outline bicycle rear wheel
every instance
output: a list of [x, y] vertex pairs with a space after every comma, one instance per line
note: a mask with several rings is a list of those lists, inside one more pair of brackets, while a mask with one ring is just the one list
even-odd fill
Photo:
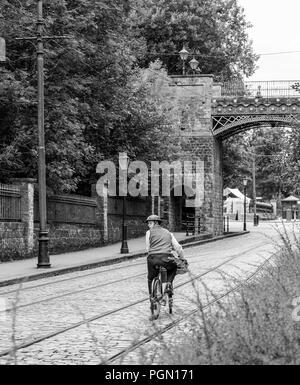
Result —
[[170, 295], [168, 297], [169, 310], [169, 314], [172, 314], [173, 312], [173, 297], [174, 296]]
[[152, 281], [152, 285], [151, 304], [151, 312], [154, 319], [156, 319], [159, 317], [161, 304], [160, 301], [163, 295], [162, 290], [162, 285], [161, 281], [157, 278], [153, 278], [155, 279]]

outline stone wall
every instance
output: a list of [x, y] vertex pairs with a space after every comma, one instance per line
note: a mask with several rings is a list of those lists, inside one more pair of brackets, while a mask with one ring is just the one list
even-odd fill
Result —
[[[17, 189], [19, 192], [19, 202], [17, 220], [7, 220], [7, 215], [1, 216], [0, 229], [0, 261], [6, 261], [16, 259], [22, 259], [33, 256], [34, 250], [34, 241], [33, 218], [33, 208], [34, 190], [33, 185], [36, 180], [30, 179], [19, 179], [17, 180], [11, 179], [11, 185], [7, 185], [7, 191], [11, 190], [13, 191]], [[9, 206], [9, 202], [5, 203]]]
[[19, 222], [0, 222], [0, 261], [7, 261], [15, 259], [22, 259], [31, 256], [31, 254], [27, 252], [26, 244], [26, 240], [28, 231], [27, 224]]
[[[93, 197], [67, 196], [52, 196], [47, 199], [47, 219], [49, 234], [49, 254], [55, 254], [102, 246], [107, 244], [122, 241], [123, 198], [109, 198], [105, 190], [102, 196], [96, 194], [94, 189]], [[14, 183], [20, 187], [20, 222], [6, 222], [4, 217], [0, 223], [0, 261], [25, 258], [38, 255], [39, 243], [39, 227], [38, 200], [34, 198], [34, 180], [15, 180]], [[126, 224], [128, 228], [128, 239], [144, 235], [147, 229], [145, 221], [146, 217], [151, 214], [151, 198], [128, 198], [127, 205]]]
[[[103, 233], [96, 226], [80, 224], [72, 224], [54, 223], [50, 223], [49, 226], [49, 254], [56, 254], [73, 251], [81, 250], [93, 247], [98, 247], [104, 245], [103, 238]], [[38, 227], [35, 227], [35, 251], [38, 252], [38, 235], [39, 231]]]
[[[126, 213], [125, 217], [126, 219], [125, 224], [127, 227], [127, 233], [128, 239], [130, 239], [145, 235], [145, 233], [147, 230], [147, 226], [145, 222], [146, 218], [151, 214], [151, 208], [152, 202], [151, 197], [139, 198], [135, 198], [127, 197], [125, 203], [126, 209]], [[123, 198], [113, 197], [115, 198], [110, 197], [108, 200], [108, 242], [111, 243], [121, 241], [122, 237], [123, 209]]]
[[[127, 231], [128, 239], [132, 239], [137, 237], [144, 236], [148, 228], [145, 222], [146, 217], [134, 216], [127, 216], [126, 219]], [[121, 241], [122, 237], [122, 215], [108, 215], [108, 237], [109, 243], [113, 243]]]

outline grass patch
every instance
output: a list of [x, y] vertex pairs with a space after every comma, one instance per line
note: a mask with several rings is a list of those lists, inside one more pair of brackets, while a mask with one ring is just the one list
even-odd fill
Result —
[[[162, 349], [160, 360], [166, 364], [178, 365], [183, 364], [207, 365], [211, 364], [220, 365], [295, 365], [300, 364], [300, 305], [298, 317], [296, 305], [300, 303], [300, 252], [299, 229], [294, 228], [291, 234], [285, 229], [280, 234], [282, 242], [278, 253], [271, 263], [267, 263], [256, 277], [247, 282], [238, 292], [205, 311], [201, 310], [202, 306], [199, 296], [197, 302], [200, 309], [198, 316], [189, 322], [186, 332], [177, 333], [168, 344], [167, 348]], [[223, 277], [227, 286], [234, 285], [227, 277]], [[207, 298], [212, 298], [212, 292], [207, 292]]]

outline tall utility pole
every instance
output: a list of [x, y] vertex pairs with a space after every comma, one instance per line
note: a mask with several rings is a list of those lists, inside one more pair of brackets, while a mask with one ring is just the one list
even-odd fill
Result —
[[256, 159], [255, 146], [253, 150], [252, 168], [252, 172], [253, 188], [253, 203], [254, 221], [254, 226], [258, 225], [257, 224], [256, 209]]
[[244, 193], [244, 223], [243, 230], [246, 231], [247, 231], [246, 224], [246, 202], [247, 186], [247, 179], [245, 178], [243, 179]]
[[44, 23], [43, 18], [43, 0], [38, 0], [38, 9], [37, 32], [37, 61], [38, 83], [38, 126], [39, 148], [38, 154], [39, 154], [38, 174], [39, 190], [39, 214], [40, 218], [39, 243], [38, 268], [47, 268], [51, 266], [50, 264], [48, 247], [49, 239], [49, 233], [47, 227], [47, 215], [46, 192], [46, 173], [45, 150], [44, 121], [44, 58], [43, 35], [43, 27]]
[[48, 243], [49, 245], [49, 232], [47, 228], [47, 213], [46, 190], [46, 172], [45, 149], [44, 118], [44, 52], [43, 41], [49, 39], [55, 39], [66, 38], [69, 36], [43, 36], [43, 29], [44, 24], [43, 13], [43, 0], [37, 0], [37, 35], [33, 37], [16, 38], [19, 40], [35, 40], [37, 43], [37, 66], [38, 88], [38, 175], [39, 197], [39, 217], [40, 221], [39, 234], [39, 246], [38, 261], [37, 268], [47, 268], [51, 267], [49, 256]]

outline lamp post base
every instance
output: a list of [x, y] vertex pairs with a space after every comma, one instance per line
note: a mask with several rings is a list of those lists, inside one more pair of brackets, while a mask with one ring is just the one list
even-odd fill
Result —
[[39, 249], [38, 262], [37, 267], [40, 268], [50, 268], [51, 266], [49, 258], [49, 253], [48, 248], [49, 240], [48, 231], [41, 231], [39, 234]]
[[129, 252], [127, 241], [123, 241], [125, 242], [122, 242], [121, 250], [121, 254], [128, 254]]
[[121, 250], [121, 254], [128, 254], [129, 252], [127, 241], [127, 226], [125, 225], [123, 225], [122, 234], [122, 241]]

